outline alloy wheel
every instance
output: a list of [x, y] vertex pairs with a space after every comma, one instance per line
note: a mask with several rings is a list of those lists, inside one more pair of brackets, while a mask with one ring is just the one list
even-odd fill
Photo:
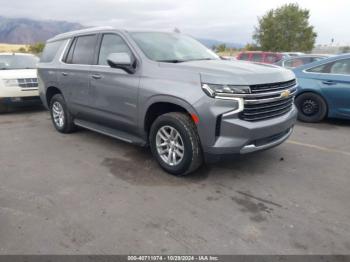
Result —
[[54, 121], [57, 126], [57, 127], [62, 128], [64, 125], [65, 116], [64, 115], [64, 111], [62, 105], [57, 101], [55, 101], [52, 106], [52, 113]]
[[171, 166], [175, 166], [179, 164], [182, 160], [184, 156], [185, 150], [183, 140], [179, 132], [174, 128], [170, 126], [162, 126], [158, 131], [156, 135], [156, 144], [157, 152], [161, 159], [167, 164]]

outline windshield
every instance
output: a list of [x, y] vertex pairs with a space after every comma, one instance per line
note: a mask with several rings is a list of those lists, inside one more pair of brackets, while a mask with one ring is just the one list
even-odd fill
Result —
[[0, 70], [4, 70], [25, 69], [34, 69], [37, 67], [38, 59], [37, 57], [29, 55], [0, 55]]
[[217, 55], [194, 39], [190, 37], [183, 35], [175, 33], [144, 32], [135, 32], [130, 34], [137, 44], [149, 59], [156, 61], [163, 62], [171, 62], [175, 63], [196, 60], [216, 60], [220, 58]]

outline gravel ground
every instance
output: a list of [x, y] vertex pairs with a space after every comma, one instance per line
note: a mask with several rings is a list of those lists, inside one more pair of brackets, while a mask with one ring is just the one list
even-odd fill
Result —
[[186, 178], [173, 177], [163, 172], [153, 160], [148, 149], [139, 148], [83, 129], [71, 135], [61, 135], [54, 130], [47, 112], [40, 109], [32, 109], [28, 111], [19, 111], [0, 116], [0, 254], [181, 254], [205, 253], [210, 254], [350, 254], [350, 135], [350, 121], [329, 121], [319, 124], [306, 124], [298, 123], [291, 138], [281, 146], [267, 151], [235, 158], [213, 165], [204, 167], [195, 174]]

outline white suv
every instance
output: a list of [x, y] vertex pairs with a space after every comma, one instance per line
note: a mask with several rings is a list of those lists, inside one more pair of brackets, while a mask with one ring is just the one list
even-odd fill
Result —
[[8, 106], [18, 104], [23, 105], [36, 103], [40, 103], [38, 88], [37, 73], [36, 67], [39, 59], [35, 56], [30, 54], [14, 53], [0, 53], [0, 113], [7, 111]]

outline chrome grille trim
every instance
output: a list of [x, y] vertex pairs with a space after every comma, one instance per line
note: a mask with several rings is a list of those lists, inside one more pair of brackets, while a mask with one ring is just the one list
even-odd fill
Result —
[[19, 78], [21, 79], [17, 79], [18, 83], [18, 87], [19, 86], [23, 89], [37, 89], [38, 87], [38, 79], [36, 78]]
[[[245, 104], [261, 104], [271, 102], [278, 101], [282, 101], [286, 99], [287, 98], [276, 97], [261, 99], [248, 99], [246, 96], [245, 100]], [[290, 93], [289, 97], [294, 96], [296, 93], [296, 88], [294, 91]], [[281, 91], [280, 94], [282, 93]]]
[[263, 85], [250, 85], [251, 93], [261, 93], [274, 91], [283, 90], [296, 86], [296, 81], [295, 79], [290, 81], [284, 82], [282, 82]]
[[260, 121], [272, 118], [278, 117], [287, 113], [292, 110], [295, 95], [297, 91], [296, 84], [296, 80], [291, 80], [291, 81], [275, 83], [260, 85], [256, 85], [250, 86], [251, 94], [244, 94], [244, 109], [239, 115], [240, 119], [247, 121]]

